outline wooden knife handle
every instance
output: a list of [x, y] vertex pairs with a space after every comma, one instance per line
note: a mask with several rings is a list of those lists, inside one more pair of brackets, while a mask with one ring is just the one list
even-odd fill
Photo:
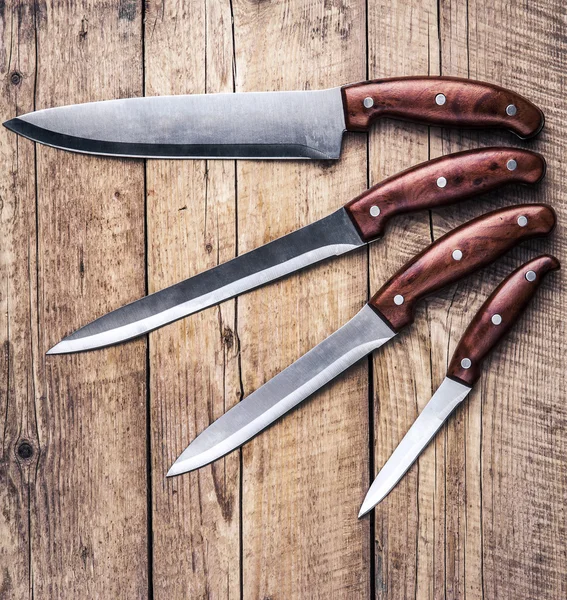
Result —
[[370, 299], [370, 304], [390, 325], [396, 331], [413, 322], [416, 304], [422, 298], [491, 263], [521, 241], [547, 235], [554, 229], [556, 221], [555, 211], [549, 206], [544, 204], [527, 204], [514, 206], [494, 211], [467, 222], [443, 236], [409, 261]]
[[538, 134], [544, 125], [544, 116], [541, 110], [522, 96], [504, 88], [487, 83], [462, 78], [421, 76], [400, 78], [382, 79], [348, 85], [342, 88], [346, 126], [348, 131], [365, 131], [377, 118], [388, 117], [441, 126], [454, 126], [470, 128], [489, 128], [510, 130], [524, 140]]
[[447, 376], [471, 387], [476, 383], [480, 376], [482, 362], [490, 352], [510, 330], [522, 314], [542, 282], [546, 274], [560, 268], [560, 263], [554, 256], [542, 255], [526, 263], [512, 273], [499, 285], [482, 306], [467, 328], [456, 349], [449, 366]]
[[441, 206], [490, 191], [510, 183], [537, 183], [544, 177], [546, 170], [546, 162], [542, 155], [526, 150], [508, 147], [493, 147], [454, 153], [416, 165], [379, 183], [348, 203], [345, 207], [366, 242], [383, 235], [387, 221], [394, 216], [402, 213]]

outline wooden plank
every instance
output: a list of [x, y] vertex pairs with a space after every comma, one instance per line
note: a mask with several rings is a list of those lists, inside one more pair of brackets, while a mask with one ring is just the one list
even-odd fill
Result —
[[[165, 481], [165, 475], [173, 462], [192, 439], [240, 399], [235, 303], [230, 301], [157, 331], [150, 336], [150, 387], [151, 399], [154, 598], [236, 598], [240, 596], [240, 462], [238, 452], [196, 472]], [[236, 249], [235, 208], [235, 161], [152, 161], [147, 164], [148, 282], [150, 293], [233, 258]], [[233, 92], [233, 56], [230, 2], [149, 3], [146, 8], [145, 31], [146, 95]]]
[[[548, 384], [556, 378], [564, 325], [557, 327], [559, 289], [555, 288], [546, 303], [545, 289], [530, 315], [549, 314], [550, 325], [535, 327], [526, 320], [486, 364], [486, 375], [465, 405], [459, 409], [405, 479], [376, 512], [376, 589], [378, 597], [482, 597], [556, 597], [566, 577], [557, 560], [565, 551], [564, 541], [559, 539], [560, 521], [550, 516], [560, 509], [555, 503], [565, 489], [565, 474], [553, 481], [542, 474], [554, 469], [564, 470], [558, 458], [565, 439], [555, 440], [551, 449], [549, 413], [544, 404], [562, 405], [557, 414], [561, 423], [565, 407]], [[404, 341], [405, 351], [398, 351], [391, 365], [376, 366], [379, 412], [376, 418], [376, 460], [378, 469], [416, 416], [401, 412], [399, 388], [421, 408], [429, 398], [428, 385], [416, 386], [428, 377], [428, 353], [431, 358], [431, 385], [436, 388], [444, 376], [447, 362], [464, 328], [493, 287], [516, 265], [552, 245], [542, 241], [516, 251], [498, 265], [428, 300], [425, 313], [428, 320], [429, 353], [423, 342]], [[441, 42], [439, 65], [442, 74], [486, 79], [521, 91], [544, 107], [557, 109], [560, 90], [559, 67], [541, 76], [527, 64], [537, 62], [538, 46], [526, 54], [521, 30], [536, 17], [526, 9], [520, 17], [504, 17], [504, 5], [496, 11], [476, 4], [468, 13], [461, 2], [441, 4], [440, 33], [430, 27], [430, 75], [435, 73], [438, 34]], [[433, 213], [432, 234], [435, 239], [453, 227], [485, 211], [514, 202], [542, 200], [537, 190], [516, 188]], [[430, 157], [480, 145], [518, 143], [507, 134], [431, 131]], [[392, 11], [401, 25], [387, 45], [387, 58], [404, 56], [404, 48], [418, 49], [424, 45], [416, 40], [417, 14], [431, 24], [437, 22], [434, 6], [427, 17], [413, 5], [406, 14], [397, 7]], [[556, 132], [549, 151], [544, 137], [531, 145], [554, 158], [561, 155], [564, 132]], [[525, 462], [535, 433], [535, 457], [528, 464], [535, 464], [517, 489], [517, 462]], [[414, 376], [400, 383], [398, 372], [401, 364], [410, 364]], [[539, 18], [538, 31], [553, 30], [544, 13]], [[561, 257], [565, 241], [555, 238], [555, 247]], [[545, 79], [557, 87], [542, 95]], [[494, 69], [493, 56], [503, 57], [500, 69]], [[532, 516], [533, 503], [542, 507], [537, 519]], [[400, 68], [391, 75], [415, 73]], [[536, 346], [535, 357], [524, 349]], [[512, 476], [500, 472], [506, 464]], [[546, 341], [553, 338], [548, 357]], [[549, 371], [541, 376], [541, 362]], [[504, 38], [498, 33], [502, 27], [508, 33]], [[409, 39], [403, 38], [409, 21]], [[371, 142], [371, 163], [375, 151]], [[506, 536], [499, 531], [503, 523]]]
[[[367, 522], [358, 522], [356, 515], [368, 481], [368, 366], [358, 365], [243, 448], [242, 497], [243, 575], [244, 598], [365, 598], [369, 592], [369, 532]], [[364, 3], [339, 4], [290, 0], [278, 3], [260, 3], [252, 9], [248, 3], [234, 3], [237, 91], [322, 88], [365, 78]], [[238, 299], [238, 332], [241, 344], [241, 365], [244, 396], [251, 392], [334, 331], [360, 309], [366, 299], [366, 252], [362, 251], [313, 268]], [[348, 136], [339, 163], [302, 162], [238, 163], [238, 250], [240, 254], [329, 214], [366, 188], [366, 136]]]
[[[486, 366], [484, 378], [471, 402], [481, 406], [480, 451], [467, 456], [467, 465], [475, 458], [480, 465], [481, 505], [482, 588], [485, 596], [504, 598], [533, 597], [556, 599], [564, 598], [567, 592], [567, 573], [564, 500], [567, 492], [567, 432], [564, 426], [567, 414], [567, 394], [563, 384], [566, 329], [564, 317], [567, 311], [565, 275], [554, 277], [544, 288], [508, 341], [499, 348]], [[509, 6], [504, 2], [489, 6], [475, 0], [469, 4], [469, 67], [471, 77], [491, 80], [521, 91], [543, 108], [547, 118], [544, 133], [529, 146], [545, 154], [549, 164], [548, 177], [539, 191], [518, 190], [505, 198], [523, 201], [548, 201], [555, 207], [560, 225], [566, 216], [566, 186], [562, 168], [566, 151], [565, 103], [567, 58], [558, 49], [565, 45], [566, 28], [563, 3], [549, 0], [540, 5], [528, 4]], [[566, 254], [565, 237], [561, 227], [553, 239], [534, 243], [513, 253], [511, 267], [543, 251], [551, 251], [564, 261]]]
[[[36, 374], [38, 354], [38, 329], [36, 296], [37, 242], [33, 146], [3, 128], [0, 134], [0, 290], [0, 340], [2, 347], [0, 358], [0, 405], [2, 440], [0, 454], [0, 598], [25, 598], [31, 595], [31, 573], [29, 567], [29, 528], [30, 488], [33, 484], [39, 445], [34, 405], [42, 391], [36, 388]], [[31, 6], [22, 6], [17, 2], [8, 2], [0, 6], [0, 77], [4, 83], [0, 95], [0, 113], [2, 121], [33, 109], [33, 96], [35, 73], [35, 42], [33, 34], [33, 12]]]
[[[143, 165], [139, 162], [82, 156], [37, 146], [38, 223], [38, 284], [40, 333], [38, 382], [46, 391], [36, 402], [41, 455], [33, 482], [31, 518], [33, 597], [145, 597], [148, 587], [146, 489], [146, 348], [144, 340], [107, 350], [78, 355], [43, 357], [46, 350], [76, 327], [144, 294], [144, 234]], [[142, 92], [141, 35], [141, 5], [127, 1], [113, 6], [94, 0], [86, 0], [73, 4], [58, 1], [36, 4], [37, 56], [36, 108], [119, 97], [139, 96]]]
[[[375, 519], [375, 592], [377, 598], [430, 597], [436, 560], [432, 550], [436, 495], [435, 488], [435, 454], [429, 448], [419, 462], [379, 506], [370, 520]], [[413, 326], [374, 355], [374, 473], [381, 468], [431, 395], [429, 313], [421, 307]], [[436, 3], [428, 0], [369, 5], [369, 78], [407, 75], [436, 74], [437, 64], [436, 32], [437, 26]], [[429, 158], [430, 140], [427, 127], [384, 121], [374, 129], [370, 137], [370, 178], [373, 183]], [[372, 294], [403, 264], [431, 241], [429, 214], [421, 213], [400, 218], [391, 223], [383, 243], [374, 244], [370, 251], [370, 286]]]

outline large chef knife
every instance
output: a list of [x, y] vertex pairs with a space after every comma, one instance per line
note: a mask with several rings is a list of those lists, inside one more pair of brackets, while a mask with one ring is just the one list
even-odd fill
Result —
[[555, 213], [550, 206], [539, 204], [531, 204], [500, 209], [470, 221], [442, 237], [412, 259], [383, 286], [354, 318], [310, 351], [227, 412], [201, 433], [180, 456], [171, 468], [168, 475], [176, 475], [204, 466], [240, 446], [353, 364], [394, 337], [401, 329], [413, 322], [416, 304], [422, 298], [490, 263], [521, 241], [550, 233], [555, 226]]
[[559, 262], [555, 257], [544, 255], [524, 264], [505, 279], [496, 289], [483, 305], [466, 330], [457, 347], [451, 361], [445, 378], [435, 393], [379, 473], [369, 490], [360, 509], [359, 518], [366, 514], [390, 492], [411, 466], [455, 408], [465, 399], [480, 376], [480, 368], [487, 355], [508, 332], [524, 311], [547, 273], [559, 268]]
[[516, 148], [485, 148], [445, 156], [413, 167], [382, 182], [361, 195], [336, 212], [308, 226], [216, 267], [109, 313], [74, 332], [50, 350], [49, 354], [69, 353], [103, 347], [130, 339], [327, 258], [353, 250], [382, 235], [387, 221], [395, 215], [415, 210], [444, 205], [497, 188], [508, 183], [536, 183], [545, 174], [545, 161], [541, 155]]
[[303, 159], [336, 159], [340, 156], [343, 133], [347, 131], [366, 131], [372, 122], [382, 117], [398, 118], [432, 125], [508, 129], [524, 139], [535, 135], [543, 128], [544, 116], [538, 108], [520, 95], [495, 85], [466, 79], [422, 76], [369, 81], [326, 90], [169, 96], [123, 99], [51, 108], [22, 115], [3, 123], [11, 130], [40, 143], [71, 151], [112, 156], [160, 158]]

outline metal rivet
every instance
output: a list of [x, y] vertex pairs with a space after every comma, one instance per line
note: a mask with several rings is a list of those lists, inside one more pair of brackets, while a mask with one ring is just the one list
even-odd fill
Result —
[[511, 159], [507, 161], [507, 165], [508, 170], [513, 171], [517, 168], [517, 162], [515, 159]]
[[394, 297], [394, 303], [399, 306], [403, 304], [404, 302], [404, 297], [401, 295], [399, 294]]
[[443, 188], [447, 185], [447, 181], [446, 178], [441, 176], [441, 177], [438, 178], [436, 183], [439, 188]]
[[452, 258], [457, 261], [459, 261], [462, 259], [463, 255], [462, 251], [459, 249], [455, 249], [452, 253]]
[[375, 205], [372, 205], [370, 209], [370, 215], [373, 217], [377, 217], [380, 215], [381, 211], [379, 207]]
[[500, 325], [502, 322], [502, 318], [500, 314], [497, 313], [492, 316], [491, 321], [494, 325]]
[[444, 94], [440, 93], [436, 95], [435, 100], [436, 104], [440, 106], [444, 105], [446, 102], [446, 97]]
[[369, 97], [366, 97], [363, 101], [363, 103], [364, 107], [368, 109], [373, 107], [374, 103], [374, 102], [373, 98]]
[[527, 217], [523, 215], [522, 215], [518, 217], [517, 222], [520, 227], [524, 227], [527, 225], [528, 221]]
[[517, 109], [515, 105], [511, 104], [506, 107], [506, 111], [507, 115], [512, 116], [516, 115], [517, 111]]
[[463, 358], [461, 361], [461, 367], [464, 369], [468, 369], [471, 367], [472, 363], [470, 359], [468, 358]]
[[537, 277], [535, 272], [533, 270], [529, 270], [526, 274], [525, 276], [527, 281], [531, 282], [535, 281], [536, 277]]

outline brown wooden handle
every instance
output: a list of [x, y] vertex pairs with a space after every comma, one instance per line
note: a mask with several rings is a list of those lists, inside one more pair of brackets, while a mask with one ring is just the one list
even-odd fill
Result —
[[430, 125], [504, 129], [510, 130], [523, 139], [535, 136], [544, 126], [544, 116], [540, 109], [523, 97], [507, 89], [487, 83], [462, 78], [421, 76], [375, 80], [348, 85], [342, 88], [346, 125], [348, 131], [365, 131], [377, 118], [388, 117], [425, 123]]
[[514, 206], [494, 211], [467, 222], [442, 237], [413, 258], [384, 285], [370, 301], [370, 305], [378, 311], [380, 315], [388, 321], [395, 332], [413, 322], [416, 303], [421, 298], [491, 263], [521, 241], [549, 234], [554, 228], [556, 221], [555, 212], [550, 206], [543, 204], [529, 204]]
[[507, 147], [494, 147], [466, 151], [447, 155], [412, 167], [381, 182], [348, 203], [345, 207], [358, 228], [362, 238], [367, 242], [382, 235], [388, 220], [398, 214], [445, 205], [493, 190], [509, 183], [537, 183], [544, 177], [546, 169], [546, 163], [542, 155], [526, 150]]
[[457, 347], [450, 363], [447, 376], [469, 386], [473, 386], [480, 376], [482, 362], [489, 353], [509, 331], [522, 314], [542, 282], [546, 274], [560, 268], [560, 263], [554, 256], [542, 255], [526, 263], [512, 273], [499, 285], [482, 306], [466, 330]]

